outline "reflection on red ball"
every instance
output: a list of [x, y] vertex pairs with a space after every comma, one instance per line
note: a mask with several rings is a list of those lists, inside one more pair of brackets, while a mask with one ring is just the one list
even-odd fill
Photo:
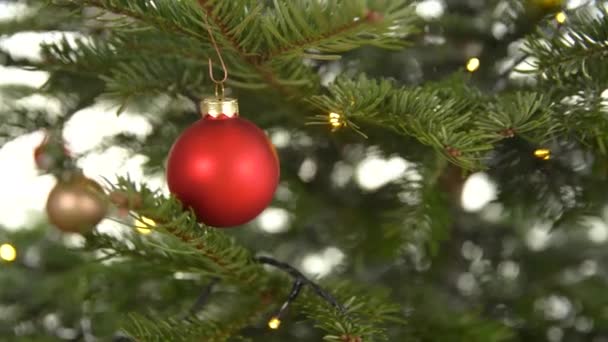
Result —
[[279, 162], [275, 149], [263, 131], [252, 123], [237, 116], [231, 118], [221, 114], [218, 118], [208, 116], [198, 121], [184, 131], [174, 144], [170, 152], [167, 165], [167, 179], [170, 191], [180, 200], [185, 207], [193, 209], [199, 221], [211, 226], [226, 227], [241, 225], [253, 219], [266, 208], [271, 201], [279, 181]]

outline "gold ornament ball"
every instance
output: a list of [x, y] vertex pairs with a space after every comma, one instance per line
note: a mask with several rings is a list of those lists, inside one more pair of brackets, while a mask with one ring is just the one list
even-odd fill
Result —
[[88, 232], [104, 218], [108, 210], [108, 202], [101, 186], [96, 182], [81, 175], [75, 175], [66, 181], [61, 181], [57, 183], [50, 193], [47, 201], [46, 208], [47, 214], [50, 222], [63, 232], [80, 233]]

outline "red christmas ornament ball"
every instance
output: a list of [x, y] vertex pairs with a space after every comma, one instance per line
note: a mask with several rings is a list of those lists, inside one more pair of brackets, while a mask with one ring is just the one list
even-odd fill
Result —
[[52, 140], [50, 135], [46, 134], [40, 145], [37, 146], [34, 151], [34, 160], [36, 165], [40, 170], [49, 171], [60, 166], [61, 162], [67, 158], [70, 158], [70, 152], [63, 142], [59, 142]]
[[[184, 131], [174, 144], [170, 152], [167, 165], [167, 180], [170, 191], [181, 201], [184, 206], [193, 209], [199, 221], [211, 226], [226, 227], [241, 225], [253, 219], [265, 209], [271, 201], [279, 181], [279, 162], [275, 149], [263, 131], [251, 122], [241, 118], [236, 114], [227, 117], [223, 112], [206, 115]], [[237, 111], [236, 100], [233, 100], [235, 113]]]

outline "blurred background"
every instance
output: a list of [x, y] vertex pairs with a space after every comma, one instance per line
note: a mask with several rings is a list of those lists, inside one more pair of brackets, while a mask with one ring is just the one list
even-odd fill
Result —
[[[272, 205], [246, 227], [227, 232], [255, 251], [267, 252], [287, 261], [315, 279], [347, 276], [363, 283], [390, 288], [408, 320], [407, 328], [389, 330], [389, 341], [579, 341], [608, 342], [608, 297], [605, 290], [608, 231], [605, 180], [595, 155], [575, 141], [556, 141], [541, 147], [519, 139], [500, 145], [485, 161], [488, 171], [468, 173], [450, 164], [416, 141], [372, 125], [362, 128], [368, 139], [346, 128], [332, 132], [330, 127], [305, 125], [315, 111], [305, 112], [295, 106], [286, 106], [270, 92], [236, 89], [244, 116], [263, 127], [278, 150], [282, 165], [282, 180]], [[178, 313], [194, 301], [202, 280], [185, 272], [174, 272], [171, 279], [155, 282], [155, 274], [117, 272], [105, 279], [88, 278], [84, 286], [74, 269], [87, 259], [73, 251], [85, 245], [82, 235], [60, 233], [48, 225], [44, 207], [57, 178], [38, 169], [33, 153], [49, 134], [59, 134], [85, 175], [103, 184], [125, 176], [168, 194], [163, 168], [166, 155], [177, 135], [196, 119], [194, 104], [187, 99], [160, 94], [130, 104], [117, 116], [118, 103], [102, 95], [103, 81], [84, 72], [80, 74], [46, 66], [44, 44], [75, 44], [105, 34], [101, 26], [61, 10], [45, 7], [41, 1], [0, 1], [0, 211], [0, 341], [103, 341], [117, 338], [117, 320], [109, 313], [136, 310], [141, 306], [162, 307], [167, 300], [176, 305], [165, 312]], [[485, 93], [536, 86], [522, 47], [526, 35], [534, 32], [541, 23], [551, 22], [576, 10], [603, 15], [599, 10], [607, 1], [574, 1], [426, 0], [414, 1], [415, 13], [423, 23], [409, 48], [394, 52], [365, 47], [348, 53], [340, 61], [314, 62], [323, 87], [339, 76], [364, 72], [371, 77], [386, 77], [399, 84], [418, 85], [459, 75]], [[320, 333], [295, 317], [272, 337], [263, 327], [253, 327], [244, 335], [263, 341], [318, 340]], [[133, 230], [136, 223], [114, 211], [96, 230], [115, 236], [148, 235], [150, 230]], [[107, 285], [116, 276], [124, 286]], [[90, 295], [90, 284], [97, 286], [95, 296]], [[205, 72], [205, 60], [199, 60], [201, 72]]]

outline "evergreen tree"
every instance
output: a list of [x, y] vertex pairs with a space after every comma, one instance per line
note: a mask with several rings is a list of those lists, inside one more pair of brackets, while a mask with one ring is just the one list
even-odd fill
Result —
[[[608, 2], [544, 0], [25, 0], [0, 2], [0, 9], [21, 8], [20, 14], [0, 20], [2, 42], [25, 37], [24, 33], [59, 32], [63, 38], [42, 44], [40, 56], [27, 56], [3, 43], [0, 47], [0, 79], [16, 70], [47, 71], [49, 78], [42, 87], [5, 82], [0, 83], [1, 144], [34, 132], [44, 132], [45, 139], [32, 155], [41, 171], [58, 181], [48, 201], [46, 218], [19, 230], [0, 228], [0, 336], [3, 341], [384, 341], [608, 341], [605, 242], [608, 230], [605, 220], [608, 137], [606, 93], [608, 86]], [[256, 220], [237, 228], [211, 228], [154, 180], [165, 179], [166, 159], [177, 136], [200, 118], [201, 101], [219, 91], [207, 68], [218, 80], [222, 75], [222, 62], [227, 70], [226, 94], [240, 101], [240, 115], [264, 129], [275, 144], [280, 163], [280, 182], [271, 206]], [[89, 149], [69, 145], [65, 133], [74, 116], [101, 106], [119, 117], [134, 112], [152, 128], [146, 134], [120, 133]], [[88, 155], [118, 147], [129, 151], [130, 158], [144, 158], [144, 179], [98, 172], [84, 163]], [[81, 230], [82, 223], [99, 222], [101, 215], [122, 225], [119, 234]], [[35, 96], [60, 103], [57, 109], [32, 105]], [[478, 182], [486, 183], [487, 200], [470, 190]], [[66, 212], [61, 200], [78, 209]], [[93, 180], [78, 175], [80, 168]]]

